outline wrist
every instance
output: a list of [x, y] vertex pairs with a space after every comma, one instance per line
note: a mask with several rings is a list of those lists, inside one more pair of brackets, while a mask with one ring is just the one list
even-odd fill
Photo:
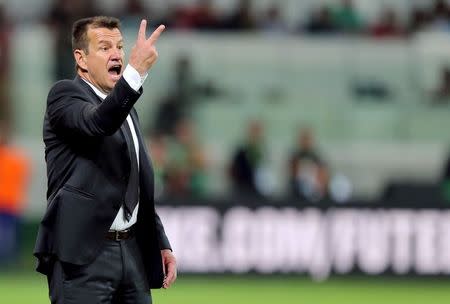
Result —
[[144, 82], [147, 77], [147, 73], [143, 76], [130, 64], [128, 64], [123, 72], [123, 77], [126, 81], [135, 91], [139, 91], [139, 90], [142, 86]]
[[134, 70], [138, 72], [141, 77], [145, 77], [147, 75], [147, 71], [140, 68], [139, 67], [138, 65], [131, 63], [128, 64], [134, 69]]

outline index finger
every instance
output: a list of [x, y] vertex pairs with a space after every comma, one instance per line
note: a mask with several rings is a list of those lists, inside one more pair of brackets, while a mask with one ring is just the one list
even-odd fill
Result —
[[169, 265], [169, 269], [167, 271], [167, 277], [165, 279], [164, 284], [165, 288], [169, 288], [174, 282], [176, 278], [175, 269], [175, 267], [170, 267]]
[[140, 27], [138, 33], [138, 40], [145, 40], [146, 38], [146, 28], [147, 22], [144, 18], [141, 22]]
[[152, 42], [153, 43], [155, 43], [158, 39], [162, 32], [164, 31], [165, 27], [164, 25], [160, 25], [151, 35], [148, 40]]

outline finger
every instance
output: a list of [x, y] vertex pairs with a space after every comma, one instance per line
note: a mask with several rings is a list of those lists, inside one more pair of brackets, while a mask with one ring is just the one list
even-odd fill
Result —
[[147, 22], [144, 18], [141, 22], [140, 27], [138, 33], [138, 40], [145, 40], [146, 38], [146, 28]]
[[165, 289], [167, 289], [169, 287], [167, 273], [166, 269], [165, 268], [167, 267], [163, 267], [164, 276], [163, 283], [162, 287]]
[[163, 31], [164, 31], [165, 27], [164, 25], [160, 25], [152, 34], [149, 38], [148, 40], [151, 41], [152, 44], [156, 43], [156, 42]]
[[167, 266], [167, 276], [165, 282], [167, 287], [171, 287], [169, 286], [175, 281], [176, 277], [176, 272], [175, 263], [169, 263]]
[[165, 281], [166, 285], [169, 286], [173, 283], [175, 276], [174, 272], [168, 271], [168, 274]]

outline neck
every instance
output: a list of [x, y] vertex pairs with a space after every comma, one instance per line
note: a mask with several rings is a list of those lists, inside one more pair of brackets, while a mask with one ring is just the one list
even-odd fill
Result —
[[111, 92], [106, 91], [102, 88], [94, 81], [93, 81], [88, 72], [85, 72], [79, 69], [77, 72], [78, 75], [83, 79], [91, 84], [95, 87], [101, 92], [107, 95]]

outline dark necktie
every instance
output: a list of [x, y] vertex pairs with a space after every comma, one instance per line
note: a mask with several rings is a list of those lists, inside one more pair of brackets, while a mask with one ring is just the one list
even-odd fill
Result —
[[138, 202], [139, 198], [139, 176], [137, 160], [136, 151], [131, 131], [127, 120], [125, 120], [121, 127], [123, 131], [127, 144], [130, 157], [130, 164], [131, 162], [130, 171], [130, 175], [125, 196], [124, 206], [124, 216], [125, 220], [129, 221], [134, 210]]

